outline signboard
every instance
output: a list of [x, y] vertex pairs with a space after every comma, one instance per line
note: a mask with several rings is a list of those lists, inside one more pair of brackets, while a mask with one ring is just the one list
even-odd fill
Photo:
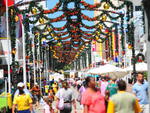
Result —
[[0, 69], [0, 79], [4, 77], [4, 70]]
[[92, 48], [91, 46], [92, 52], [94, 52], [96, 51], [96, 41], [93, 41], [92, 44]]

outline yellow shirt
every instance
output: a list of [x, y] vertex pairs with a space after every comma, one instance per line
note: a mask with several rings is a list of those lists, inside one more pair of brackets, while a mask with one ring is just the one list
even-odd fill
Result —
[[45, 93], [48, 93], [49, 89], [49, 85], [45, 85]]
[[27, 85], [29, 88], [30, 90], [30, 83], [27, 83]]
[[52, 86], [55, 93], [57, 92], [57, 84], [53, 84]]
[[[108, 105], [107, 113], [115, 113], [115, 104], [110, 98]], [[134, 105], [134, 109], [135, 113], [139, 113], [142, 112], [142, 111], [139, 104], [137, 99], [136, 98]], [[119, 91], [121, 92], [118, 93], [125, 93], [123, 92]]]
[[25, 94], [21, 95], [16, 95], [14, 98], [13, 104], [16, 104], [17, 106], [18, 111], [27, 110], [30, 108], [30, 104], [32, 103], [32, 100], [30, 96], [31, 95]]

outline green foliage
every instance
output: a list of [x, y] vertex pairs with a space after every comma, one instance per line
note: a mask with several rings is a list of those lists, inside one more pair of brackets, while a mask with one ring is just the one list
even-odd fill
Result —
[[143, 75], [144, 73], [144, 77], [147, 81], [148, 77], [148, 72], [144, 72]]
[[67, 64], [69, 65], [65, 65], [63, 69], [64, 71], [69, 70], [70, 70], [74, 67], [73, 66], [72, 64]]

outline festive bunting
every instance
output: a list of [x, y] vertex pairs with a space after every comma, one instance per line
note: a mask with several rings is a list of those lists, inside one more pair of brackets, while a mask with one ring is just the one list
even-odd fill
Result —
[[[131, 17], [131, 13], [133, 10], [131, 3], [126, 1], [121, 3], [120, 5], [116, 6], [109, 0], [107, 0], [107, 4], [105, 0], [101, 0], [101, 2], [93, 4], [89, 4], [84, 1], [79, 0], [73, 1], [69, 0], [71, 1], [60, 0], [52, 9], [48, 10], [41, 9], [43, 8], [37, 4], [33, 2], [29, 2], [29, 7], [25, 10], [20, 10], [16, 7], [11, 7], [9, 12], [11, 19], [10, 17], [11, 28], [15, 28], [13, 22], [18, 22], [19, 18], [18, 14], [23, 14], [24, 16], [23, 23], [25, 26], [25, 30], [30, 32], [29, 25], [37, 25], [32, 28], [32, 32], [35, 36], [35, 44], [38, 44], [37, 40], [41, 40], [44, 36], [47, 40], [49, 40], [48, 44], [50, 44], [52, 48], [51, 49], [56, 53], [58, 54], [52, 55], [60, 61], [69, 63], [70, 61], [81, 55], [77, 55], [77, 50], [82, 56], [82, 52], [83, 52], [85, 48], [80, 48], [81, 46], [85, 44], [85, 42], [89, 43], [94, 42], [94, 43], [98, 42], [102, 43], [105, 42], [106, 50], [109, 50], [106, 52], [106, 56], [109, 60], [109, 58], [114, 56], [118, 56], [119, 42], [118, 34], [119, 29], [118, 28], [119, 24], [121, 24], [121, 38], [122, 50], [124, 50], [124, 29], [123, 25], [124, 23], [123, 18], [126, 15], [117, 11], [127, 7], [127, 14], [128, 22]], [[92, 17], [90, 17], [82, 12], [82, 10], [95, 11], [100, 11], [99, 15]], [[29, 37], [26, 31], [26, 46], [27, 55], [32, 54], [32, 53], [28, 51], [31, 51], [31, 44], [29, 44]], [[55, 18], [51, 18], [50, 16], [47, 16], [47, 14], [53, 14], [58, 11], [62, 12], [62, 14]], [[61, 27], [57, 27], [52, 24], [58, 22], [64, 22], [64, 25]], [[97, 21], [97, 23], [91, 26], [87, 25], [84, 21], [88, 21], [92, 22], [93, 21]], [[74, 2], [75, 6], [77, 6], [71, 9], [67, 6], [71, 2]], [[132, 39], [130, 38], [132, 30], [127, 33], [128, 37], [129, 35], [128, 41], [130, 44]], [[15, 34], [15, 29], [10, 32], [11, 37], [15, 37], [14, 32]], [[68, 52], [74, 51], [75, 49], [75, 54], [70, 55], [70, 53]], [[131, 25], [126, 26], [130, 29], [134, 27]], [[99, 10], [100, 6], [104, 8], [104, 10]], [[65, 51], [68, 50], [67, 54], [60, 51]], [[15, 47], [15, 44], [13, 40], [12, 46]], [[46, 27], [42, 28], [41, 27], [39, 27], [44, 25]], [[115, 35], [110, 33], [114, 31]], [[116, 22], [110, 21], [112, 20], [116, 20]], [[121, 23], [119, 23], [120, 18], [121, 19]], [[41, 23], [38, 26], [37, 23]], [[102, 44], [100, 48], [102, 49]], [[111, 10], [113, 11], [109, 10], [108, 9], [113, 9]], [[100, 53], [101, 55], [102, 57], [102, 53]], [[15, 40], [14, 38], [11, 39]], [[109, 22], [109, 27], [108, 25]], [[115, 50], [114, 52], [112, 51]], [[37, 54], [36, 57], [37, 59]]]

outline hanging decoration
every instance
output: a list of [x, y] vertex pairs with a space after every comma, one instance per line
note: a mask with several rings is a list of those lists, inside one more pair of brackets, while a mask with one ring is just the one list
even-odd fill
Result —
[[[101, 0], [101, 2], [93, 4], [86, 3], [86, 1], [76, 0], [59, 0], [59, 1], [53, 8], [49, 10], [45, 10], [35, 2], [28, 2], [29, 5], [27, 9], [23, 10], [19, 10], [19, 8], [15, 6], [10, 8], [10, 17], [14, 19], [13, 20], [12, 24], [18, 21], [19, 19], [16, 13], [20, 14], [25, 15], [24, 22], [25, 23], [26, 23], [25, 29], [26, 31], [30, 31], [29, 26], [30, 24], [35, 26], [32, 28], [32, 32], [36, 37], [39, 37], [34, 40], [36, 45], [38, 38], [41, 40], [43, 36], [44, 37], [48, 40], [50, 44], [52, 44], [50, 51], [54, 49], [55, 54], [53, 56], [62, 62], [69, 63], [80, 55], [76, 54], [79, 52], [79, 54], [83, 52], [85, 48], [79, 48], [82, 47], [85, 43], [85, 42], [89, 44], [94, 40], [100, 43], [102, 43], [106, 41], [106, 49], [109, 49], [107, 55], [107, 57], [113, 57], [114, 55], [112, 50], [113, 48], [113, 43], [112, 34], [110, 34], [114, 28], [115, 30], [116, 40], [116, 52], [115, 56], [118, 56], [118, 30], [120, 29], [117, 29], [118, 25], [121, 24], [121, 39], [122, 49], [124, 52], [124, 25], [123, 18], [126, 15], [117, 11], [127, 7], [127, 13], [128, 21], [130, 20], [133, 9], [130, 4], [130, 2], [125, 1], [116, 6], [114, 3], [109, 0]], [[92, 17], [90, 17], [82, 12], [82, 10], [95, 11], [100, 11], [99, 15]], [[31, 47], [31, 43], [30, 43], [28, 34], [26, 33], [26, 43], [27, 56], [30, 56]], [[55, 18], [51, 18], [51, 16], [46, 16], [49, 14], [53, 14], [57, 12], [58, 11], [62, 12], [62, 14]], [[57, 27], [52, 23], [58, 22], [62, 22], [63, 20], [64, 24], [62, 27]], [[127, 34], [128, 36], [128, 40], [129, 44], [133, 44], [131, 42], [132, 29]], [[97, 23], [91, 26], [87, 25], [84, 21], [88, 21], [93, 22], [97, 21]], [[68, 4], [72, 2], [73, 2], [75, 6], [76, 7], [69, 9]], [[132, 25], [128, 25], [129, 30], [130, 29], [134, 28], [133, 27]], [[104, 10], [100, 10], [100, 6], [104, 8]], [[121, 19], [121, 23], [119, 23], [120, 18]], [[110, 20], [116, 20], [116, 22], [112, 21]], [[39, 27], [41, 26], [46, 26], [44, 27]], [[74, 51], [73, 53], [72, 55], [72, 51]], [[67, 49], [67, 52], [63, 52], [66, 51]], [[14, 32], [14, 30], [11, 31]], [[36, 51], [35, 54], [37, 54]], [[39, 23], [38, 25], [36, 24]], [[108, 25], [109, 22], [109, 27]]]
[[37, 15], [37, 9], [36, 8], [32, 8], [31, 13], [35, 15], [36, 13]]
[[145, 56], [141, 53], [138, 53], [136, 57], [136, 61], [139, 62], [143, 62], [145, 60]]
[[107, 10], [110, 8], [110, 5], [107, 3], [104, 4], [104, 9]]

